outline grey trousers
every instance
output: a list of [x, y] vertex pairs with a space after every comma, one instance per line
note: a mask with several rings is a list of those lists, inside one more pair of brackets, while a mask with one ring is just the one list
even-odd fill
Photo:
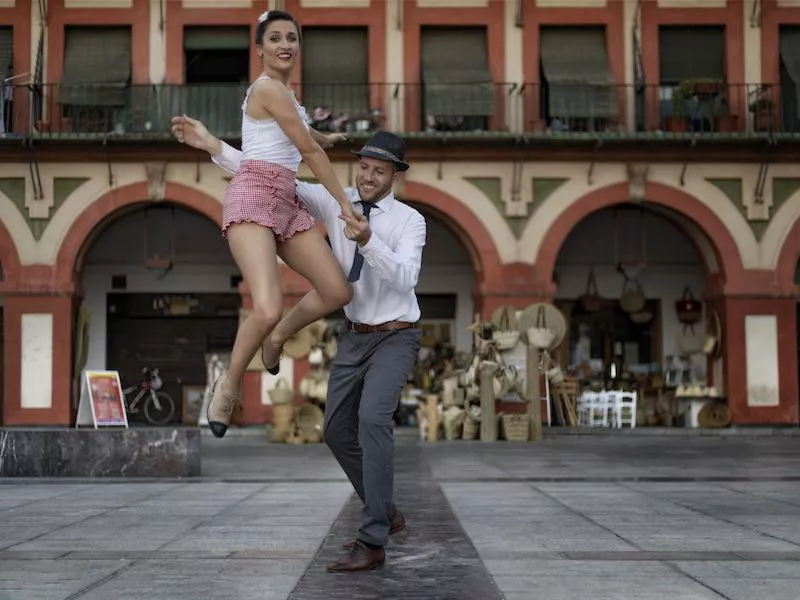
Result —
[[420, 345], [420, 330], [415, 327], [391, 332], [360, 333], [346, 330], [339, 335], [337, 354], [331, 367], [325, 411], [324, 439], [346, 474], [363, 503], [362, 520], [358, 538], [370, 544], [382, 546], [387, 543], [390, 523], [396, 511], [393, 501], [394, 415], [409, 374], [416, 362]]

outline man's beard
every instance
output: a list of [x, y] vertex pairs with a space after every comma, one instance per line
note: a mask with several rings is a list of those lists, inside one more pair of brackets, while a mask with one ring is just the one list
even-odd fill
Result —
[[368, 201], [371, 202], [382, 198], [389, 194], [391, 190], [391, 185], [381, 188], [376, 188], [369, 196], [365, 196], [362, 192], [362, 187], [358, 186], [359, 197], [364, 201]]

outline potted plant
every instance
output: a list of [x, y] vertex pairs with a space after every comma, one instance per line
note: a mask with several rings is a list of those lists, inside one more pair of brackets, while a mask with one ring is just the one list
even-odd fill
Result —
[[769, 98], [762, 95], [749, 104], [749, 109], [753, 116], [753, 131], [760, 132], [770, 131], [772, 127], [773, 116], [775, 112], [774, 102]]
[[688, 120], [685, 115], [686, 103], [688, 99], [691, 95], [685, 83], [686, 82], [682, 82], [673, 88], [672, 93], [672, 98], [673, 114], [665, 118], [665, 126], [668, 131], [677, 132], [685, 132], [688, 128]]

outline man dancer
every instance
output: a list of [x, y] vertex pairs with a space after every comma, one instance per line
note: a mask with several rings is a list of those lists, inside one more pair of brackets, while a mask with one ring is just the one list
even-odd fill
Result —
[[[331, 367], [325, 411], [324, 438], [363, 502], [362, 521], [356, 540], [345, 546], [347, 551], [340, 559], [328, 566], [330, 572], [370, 570], [385, 563], [384, 547], [389, 535], [405, 528], [405, 519], [393, 502], [394, 414], [403, 388], [416, 361], [420, 345], [420, 332], [417, 326], [420, 314], [415, 292], [426, 238], [426, 223], [420, 213], [395, 199], [392, 185], [410, 166], [404, 162], [404, 141], [396, 135], [382, 131], [377, 133], [357, 152], [356, 189], [345, 190], [354, 199], [356, 218], [343, 218], [335, 199], [320, 185], [297, 181], [297, 192], [314, 218], [325, 223], [333, 252], [353, 286], [353, 300], [344, 307], [346, 326], [339, 339], [337, 354]], [[238, 169], [242, 154], [210, 134], [199, 121], [183, 116], [173, 118], [172, 132], [180, 142], [208, 152], [214, 162], [233, 175]], [[275, 328], [269, 341], [276, 348], [283, 344], [286, 334], [281, 321]]]

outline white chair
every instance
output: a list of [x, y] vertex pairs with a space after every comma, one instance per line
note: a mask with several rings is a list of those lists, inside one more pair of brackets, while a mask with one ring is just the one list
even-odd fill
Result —
[[610, 395], [609, 402], [614, 423], [617, 428], [622, 428], [623, 424], [627, 423], [631, 428], [635, 428], [636, 424], [637, 404], [637, 393], [634, 391], [614, 391], [609, 393]]
[[608, 427], [608, 396], [607, 392], [584, 392], [581, 396], [581, 401], [579, 409], [579, 422], [586, 425]]

